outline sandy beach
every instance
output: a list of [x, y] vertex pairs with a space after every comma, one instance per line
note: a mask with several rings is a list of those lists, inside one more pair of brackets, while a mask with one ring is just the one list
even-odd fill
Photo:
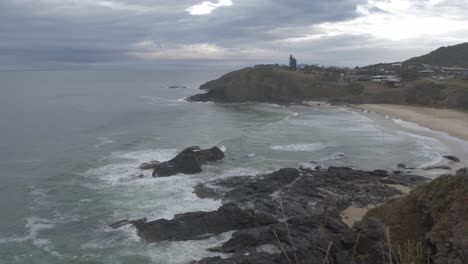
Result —
[[468, 141], [468, 113], [446, 109], [439, 109], [423, 107], [377, 104], [364, 104], [355, 106], [356, 108], [373, 112], [386, 116], [388, 116], [419, 124], [421, 126], [429, 128], [436, 131], [446, 132], [451, 135]]

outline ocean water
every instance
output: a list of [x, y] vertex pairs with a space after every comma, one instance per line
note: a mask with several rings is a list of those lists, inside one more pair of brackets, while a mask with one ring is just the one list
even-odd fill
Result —
[[[77, 263], [141, 264], [148, 263], [183, 263], [212, 255], [206, 248], [217, 246], [230, 237], [231, 233], [220, 234], [203, 241], [147, 243], [140, 241], [132, 227], [115, 230], [106, 227], [117, 220], [146, 217], [150, 220], [161, 218], [171, 218], [178, 213], [215, 210], [221, 205], [219, 201], [198, 198], [192, 193], [194, 185], [216, 178], [270, 172], [283, 167], [316, 166], [311, 161], [323, 166], [349, 166], [366, 169], [395, 169], [397, 163], [403, 162], [411, 166], [425, 166], [446, 163], [441, 155], [452, 154], [467, 158], [467, 143], [439, 132], [432, 131], [411, 123], [345, 108], [324, 105], [315, 107], [294, 106], [288, 107], [271, 104], [249, 103], [235, 104], [187, 103], [182, 99], [198, 92], [196, 88], [204, 82], [220, 76], [223, 72], [201, 71], [86, 72], [0, 72], [0, 263]], [[226, 158], [221, 162], [204, 166], [204, 173], [192, 176], [182, 175], [166, 178], [152, 178], [149, 171], [140, 179], [139, 163], [152, 160], [166, 161], [184, 148], [193, 145], [208, 147], [216, 145], [225, 147]], [[189, 89], [167, 89], [173, 85], [186, 85]]]

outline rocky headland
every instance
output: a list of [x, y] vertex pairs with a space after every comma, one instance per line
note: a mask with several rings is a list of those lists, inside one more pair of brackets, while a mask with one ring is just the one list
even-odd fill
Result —
[[265, 102], [281, 104], [293, 104], [305, 101], [325, 101], [335, 104], [387, 104], [421, 106], [462, 110], [468, 110], [468, 81], [456, 81], [438, 82], [427, 80], [410, 81], [399, 87], [389, 87], [383, 86], [378, 82], [368, 81], [340, 82], [337, 77], [333, 77], [329, 74], [338, 75], [334, 72], [308, 73], [300, 71], [292, 71], [279, 66], [269, 65], [258, 65], [258, 66], [246, 68], [228, 73], [218, 79], [206, 83], [199, 88], [206, 92], [189, 97], [187, 101], [214, 102]]
[[[465, 263], [468, 258], [468, 207], [468, 173], [464, 168], [455, 175], [441, 177], [429, 183], [427, 178], [398, 171], [388, 172], [383, 170], [367, 171], [343, 167], [330, 167], [326, 169], [286, 168], [268, 174], [219, 178], [194, 187], [194, 193], [201, 198], [221, 200], [223, 205], [218, 210], [209, 212], [193, 212], [177, 215], [172, 219], [161, 219], [150, 221], [146, 219], [120, 221], [110, 226], [117, 228], [127, 224], [135, 225], [139, 236], [146, 242], [200, 240], [220, 233], [233, 232], [230, 239], [218, 247], [207, 250], [219, 253], [219, 257], [213, 257], [192, 261], [199, 264], [235, 263], [239, 264], [256, 263], [369, 263], [436, 263]], [[351, 215], [354, 210], [365, 212], [373, 207], [365, 216], [358, 217]], [[415, 189], [405, 196], [404, 189]], [[188, 148], [181, 153], [191, 152], [194, 148]]]

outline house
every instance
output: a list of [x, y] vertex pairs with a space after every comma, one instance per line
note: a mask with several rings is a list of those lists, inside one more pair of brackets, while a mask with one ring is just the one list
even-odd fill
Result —
[[425, 77], [430, 77], [434, 75], [434, 71], [432, 70], [421, 70], [420, 72], [419, 70], [420, 77], [424, 78]]
[[399, 87], [403, 86], [403, 83], [402, 83], [400, 78], [392, 77], [394, 78], [389, 78], [385, 80], [381, 81], [383, 82], [382, 85], [384, 86], [395, 87]]
[[372, 81], [376, 82], [380, 82], [381, 86], [390, 87], [397, 87], [402, 86], [402, 83], [400, 78], [395, 75], [378, 75], [372, 77]]

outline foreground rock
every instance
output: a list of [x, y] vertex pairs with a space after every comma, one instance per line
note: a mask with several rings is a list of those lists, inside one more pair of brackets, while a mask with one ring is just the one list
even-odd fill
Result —
[[259, 213], [255, 213], [251, 210], [243, 210], [233, 204], [226, 204], [216, 211], [210, 212], [202, 212], [188, 213], [177, 215], [171, 220], [162, 219], [151, 222], [137, 222], [135, 225], [137, 228], [139, 236], [148, 242], [165, 241], [201, 239], [206, 238], [206, 234], [221, 233], [234, 230], [268, 225], [277, 223], [277, 220], [270, 215]]
[[[455, 176], [442, 176], [431, 182], [412, 191], [409, 195], [372, 210], [368, 212], [367, 216], [380, 218], [389, 228], [393, 243], [401, 247], [411, 247], [414, 251], [418, 244], [423, 252], [423, 258], [428, 254], [434, 264], [443, 264], [450, 263], [457, 264], [468, 263], [468, 174], [466, 169], [460, 169]], [[409, 263], [414, 260], [413, 256], [404, 254], [403, 259]]]
[[218, 161], [224, 158], [224, 152], [220, 148], [216, 147], [209, 149], [204, 150], [197, 146], [193, 146], [185, 149], [172, 159], [168, 161], [160, 163], [156, 161], [141, 164], [139, 169], [148, 170], [153, 169], [153, 177], [166, 177], [174, 175], [179, 173], [188, 174], [196, 174], [202, 172], [202, 165], [208, 162], [213, 162]]
[[172, 220], [161, 219], [150, 222], [134, 222], [140, 236], [147, 242], [203, 239], [210, 235], [234, 231], [232, 238], [219, 247], [210, 249], [221, 254], [230, 253], [230, 257], [224, 259], [220, 257], [208, 258], [193, 262], [206, 264], [217, 263], [322, 263], [326, 258], [331, 263], [358, 263], [375, 264], [387, 254], [379, 246], [385, 242], [385, 228], [381, 222], [375, 219], [367, 219], [352, 228], [344, 223], [342, 212], [349, 207], [365, 207], [371, 204], [380, 204], [403, 194], [395, 186], [400, 185], [412, 187], [424, 183], [426, 179], [418, 176], [389, 174], [385, 171], [364, 171], [347, 168], [330, 167], [327, 171], [316, 171], [305, 169], [300, 170], [289, 168], [265, 175], [232, 177], [220, 179], [196, 187], [195, 192], [199, 197], [221, 199], [224, 205], [216, 211], [208, 212], [197, 212], [178, 215]]

